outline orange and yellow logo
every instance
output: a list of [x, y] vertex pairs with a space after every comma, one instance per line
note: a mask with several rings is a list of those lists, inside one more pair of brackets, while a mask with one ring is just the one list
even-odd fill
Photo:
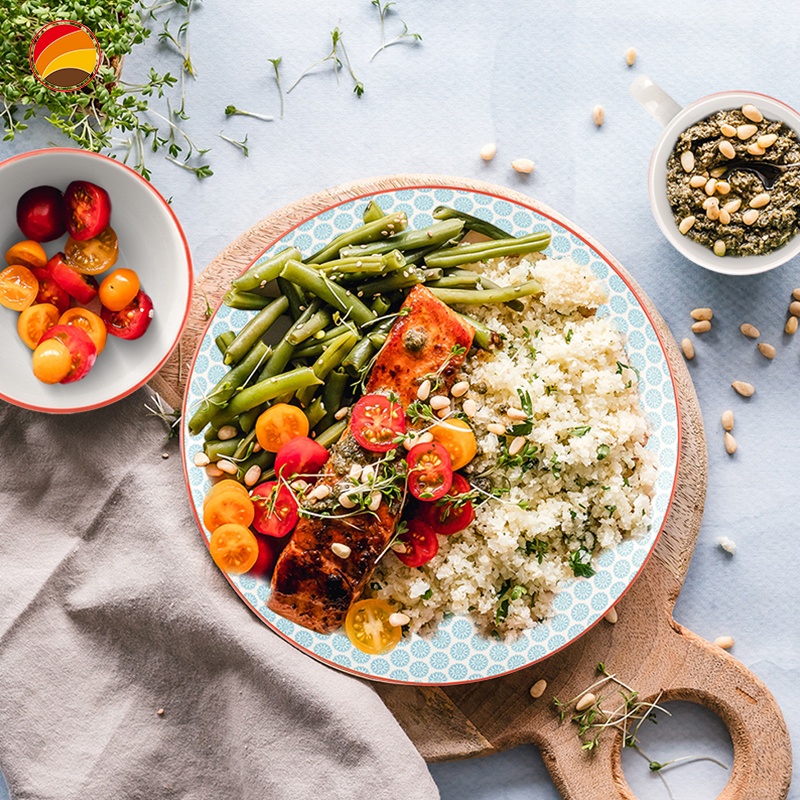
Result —
[[29, 53], [30, 63], [33, 74], [42, 84], [55, 91], [76, 91], [89, 83], [98, 71], [101, 58], [100, 47], [92, 31], [83, 24], [72, 21], [61, 20], [49, 23], [38, 30], [31, 42]]

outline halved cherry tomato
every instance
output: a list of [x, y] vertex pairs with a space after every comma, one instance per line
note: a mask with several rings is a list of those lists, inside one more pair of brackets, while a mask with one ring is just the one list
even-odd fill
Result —
[[64, 253], [57, 253], [47, 263], [47, 270], [54, 281], [65, 291], [79, 303], [86, 305], [92, 301], [97, 295], [98, 286], [97, 281], [92, 277], [80, 273], [64, 261]]
[[449, 453], [453, 470], [460, 469], [470, 462], [477, 452], [477, 442], [474, 434], [470, 426], [462, 420], [457, 418], [450, 418], [434, 425], [429, 429], [436, 442], [440, 443]]
[[61, 236], [66, 231], [63, 197], [61, 192], [57, 188], [50, 186], [41, 186], [30, 189], [20, 197], [17, 205], [16, 214], [17, 223], [25, 238], [39, 242], [45, 242], [53, 240]]
[[58, 382], [63, 383], [70, 383], [81, 379], [90, 371], [96, 359], [96, 347], [86, 332], [77, 327], [64, 325], [56, 325], [48, 330], [43, 336], [37, 349], [45, 342], [55, 338], [68, 348], [72, 358], [71, 368], [67, 375]]
[[235, 490], [239, 491], [244, 495], [249, 497], [249, 493], [244, 485], [233, 479], [224, 479], [213, 485], [204, 498], [203, 508], [205, 511], [205, 508], [212, 497], [224, 491]]
[[408, 471], [408, 487], [411, 494], [419, 500], [430, 501], [435, 501], [446, 495], [452, 486], [453, 474], [449, 454], [443, 446], [435, 442], [427, 442], [413, 446], [407, 455]]
[[32, 268], [31, 271], [37, 279], [39, 285], [39, 289], [34, 303], [48, 303], [55, 306], [59, 311], [60, 315], [70, 307], [70, 296], [60, 285], [56, 283], [47, 269], [39, 268]]
[[213, 533], [221, 525], [233, 523], [240, 525], [248, 526], [253, 522], [255, 511], [254, 503], [247, 495], [232, 489], [217, 493], [207, 501], [203, 513], [203, 521], [206, 528]]
[[254, 577], [265, 577], [273, 571], [277, 558], [277, 554], [271, 543], [273, 540], [268, 537], [255, 535], [258, 547], [258, 553], [257, 558], [254, 564], [248, 572], [248, 574]]
[[257, 538], [248, 527], [234, 523], [227, 523], [216, 528], [212, 534], [209, 545], [209, 549], [214, 561], [221, 570], [233, 574], [242, 574], [248, 572], [255, 564], [259, 555], [259, 548]]
[[85, 331], [90, 337], [94, 343], [97, 350], [98, 355], [102, 352], [105, 346], [107, 337], [107, 330], [104, 322], [98, 315], [87, 309], [80, 307], [73, 307], [64, 312], [58, 321], [59, 324], [76, 326]]
[[298, 506], [292, 493], [285, 484], [279, 484], [274, 481], [268, 481], [261, 484], [254, 489], [251, 496], [255, 507], [255, 517], [252, 524], [256, 531], [267, 536], [278, 538], [285, 536], [293, 529], [298, 520]]
[[41, 339], [47, 331], [58, 323], [59, 317], [59, 311], [55, 306], [45, 303], [31, 305], [21, 312], [17, 321], [17, 330], [22, 341], [31, 349], [35, 350]]
[[302, 410], [297, 407], [284, 403], [277, 403], [266, 410], [257, 419], [255, 428], [257, 441], [264, 450], [277, 453], [285, 444], [297, 437], [307, 437], [309, 430], [309, 424], [308, 419]]
[[152, 301], [146, 293], [139, 291], [133, 301], [119, 311], [111, 311], [105, 308], [101, 308], [101, 317], [106, 326], [109, 333], [120, 338], [129, 340], [138, 339], [146, 332], [152, 320], [154, 314]]
[[119, 253], [118, 239], [113, 229], [109, 226], [101, 231], [98, 235], [90, 239], [80, 240], [69, 238], [65, 246], [65, 256], [68, 263], [83, 274], [95, 275], [110, 269], [117, 261]]
[[0, 272], [0, 305], [13, 310], [20, 311], [32, 304], [35, 300], [39, 290], [38, 281], [30, 269], [21, 265], [14, 265], [8, 267]]
[[5, 254], [5, 258], [8, 265], [22, 265], [31, 269], [36, 268], [43, 268], [48, 260], [45, 252], [41, 245], [37, 242], [32, 240], [25, 240], [14, 244]]
[[32, 366], [34, 376], [43, 383], [52, 384], [59, 383], [68, 376], [73, 364], [72, 355], [68, 347], [62, 342], [56, 339], [51, 339], [39, 343], [32, 354]]
[[73, 181], [66, 189], [63, 200], [66, 213], [66, 228], [73, 239], [80, 241], [90, 239], [98, 235], [103, 229], [107, 227], [110, 219], [111, 205], [108, 193], [100, 187], [87, 181]]
[[274, 468], [277, 475], [289, 479], [295, 475], [313, 476], [319, 472], [328, 459], [329, 453], [324, 447], [308, 437], [296, 437], [282, 446], [278, 452], [275, 461]]
[[406, 548], [405, 552], [393, 551], [399, 560], [407, 566], [414, 568], [421, 566], [428, 562], [437, 554], [439, 547], [437, 536], [433, 529], [426, 524], [418, 520], [411, 520], [408, 525], [408, 529], [400, 535], [399, 540]]
[[389, 624], [389, 618], [395, 610], [388, 602], [377, 598], [371, 598], [358, 601], [350, 606], [345, 622], [345, 629], [348, 637], [353, 645], [361, 651], [372, 655], [376, 655], [390, 651], [395, 647], [402, 637], [402, 627]]
[[133, 270], [120, 268], [115, 270], [103, 279], [100, 285], [99, 292], [100, 302], [111, 311], [120, 311], [136, 297], [140, 288], [139, 278]]
[[404, 411], [399, 403], [384, 395], [374, 394], [361, 396], [353, 408], [351, 423], [351, 431], [358, 444], [368, 450], [376, 452], [387, 452], [397, 446], [395, 439], [405, 433], [406, 428]]
[[468, 481], [460, 474], [454, 473], [451, 489], [445, 496], [434, 502], [418, 503], [414, 510], [414, 518], [419, 520], [430, 526], [438, 535], [450, 535], [464, 530], [473, 520], [475, 516], [473, 505], [471, 501], [462, 497], [470, 493], [471, 487]]

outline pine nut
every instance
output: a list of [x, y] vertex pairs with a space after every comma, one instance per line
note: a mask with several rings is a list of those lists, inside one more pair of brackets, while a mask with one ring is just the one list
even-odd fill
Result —
[[331, 551], [338, 557], [344, 559], [348, 558], [352, 552], [351, 548], [345, 544], [337, 542], [334, 542], [331, 546]]
[[735, 642], [733, 638], [729, 636], [719, 636], [714, 641], [714, 645], [722, 649], [726, 650], [732, 648]]
[[684, 338], [681, 342], [681, 348], [686, 359], [691, 361], [695, 356], [695, 352], [693, 344], [690, 339]]
[[733, 455], [736, 451], [738, 446], [736, 441], [732, 434], [727, 431], [724, 435], [724, 444], [726, 451], [729, 455]]
[[703, 202], [702, 207], [707, 210], [713, 206], [719, 206], [719, 198], [711, 196], [713, 197], [707, 197]]
[[331, 488], [326, 484], [319, 484], [314, 487], [308, 495], [309, 499], [322, 500], [328, 497], [331, 493]]
[[770, 360], [774, 359], [776, 352], [775, 347], [770, 344], [762, 342], [757, 345], [759, 352], [766, 358]]
[[302, 479], [297, 479], [290, 484], [290, 486], [294, 491], [299, 493], [303, 493], [308, 490], [309, 486], [308, 482]]
[[404, 613], [400, 612], [394, 612], [389, 616], [388, 621], [391, 626], [396, 627], [402, 627], [410, 623], [410, 617]]
[[771, 198], [769, 193], [764, 192], [755, 196], [749, 203], [750, 207], [756, 209], [761, 208], [765, 206], [769, 203]]
[[724, 256], [726, 252], [726, 243], [722, 240], [716, 240], [713, 246], [713, 250], [714, 254], [720, 257]]
[[744, 397], [751, 397], [755, 391], [755, 387], [751, 384], [746, 382], [740, 381], [734, 381], [731, 385], [734, 390], [739, 394]]
[[719, 166], [721, 167], [716, 167], [710, 170], [709, 173], [710, 177], [719, 178], [723, 176], [728, 170], [727, 166]]
[[407, 548], [405, 544], [401, 542], [397, 541], [390, 546], [392, 550], [399, 553], [403, 553], [407, 552]]
[[236, 437], [238, 433], [237, 428], [231, 425], [224, 425], [220, 427], [217, 433], [217, 438], [222, 441], [229, 440]]
[[430, 400], [430, 404], [431, 408], [437, 411], [444, 409], [450, 406], [450, 400], [447, 396], [441, 395], [434, 395]]
[[457, 398], [463, 396], [469, 389], [469, 383], [466, 381], [460, 381], [453, 385], [450, 392], [451, 396]]
[[344, 407], [339, 409], [335, 412], [334, 417], [336, 420], [340, 420], [347, 416], [349, 411], [349, 407]]
[[749, 144], [747, 148], [747, 152], [752, 155], [760, 156], [765, 154], [765, 149], [759, 146], [756, 141], [756, 143]]
[[723, 209], [720, 209], [718, 215], [719, 222], [723, 225], [728, 225], [731, 221], [731, 216], [728, 212]]
[[523, 448], [526, 442], [525, 437], [521, 436], [516, 436], [512, 441], [508, 448], [509, 455], [513, 456], [520, 452]]
[[737, 137], [741, 140], [745, 140], [749, 138], [755, 134], [758, 129], [756, 125], [752, 124], [744, 124], [737, 127]]
[[722, 210], [726, 211], [727, 213], [732, 214], [739, 210], [742, 202], [740, 198], [736, 198], [727, 202], [722, 206]]
[[605, 615], [604, 619], [611, 624], [616, 624], [618, 620], [618, 613], [615, 607], [612, 607]]
[[759, 216], [759, 211], [756, 209], [749, 209], [743, 213], [742, 218], [743, 223], [747, 225], [751, 225], [755, 223]]
[[434, 440], [433, 434], [427, 431], [419, 436], [419, 443], [426, 443], [430, 442]]
[[706, 182], [706, 178], [701, 175], [693, 175], [690, 179], [689, 183], [692, 188], [698, 188], [704, 186]]
[[708, 178], [710, 179], [706, 182], [704, 190], [707, 195], [710, 196], [714, 194], [716, 186], [716, 182], [717, 182], [715, 178]]
[[691, 215], [680, 221], [679, 228], [680, 233], [685, 235], [692, 227], [696, 221], [696, 216]]
[[582, 712], [588, 709], [596, 702], [596, 698], [595, 694], [591, 692], [586, 692], [577, 702], [575, 708], [576, 712]]
[[209, 463], [205, 468], [206, 473], [209, 478], [215, 478], [220, 477], [223, 473], [215, 464]]
[[370, 465], [363, 466], [360, 476], [360, 482], [367, 485], [371, 484], [375, 478], [375, 471], [374, 467]]
[[253, 449], [253, 453], [257, 453], [262, 451], [263, 449], [261, 445], [257, 442], [254, 445]]
[[430, 395], [431, 389], [431, 380], [425, 379], [419, 387], [417, 391], [417, 398], [421, 401], [426, 401]]
[[235, 475], [238, 470], [236, 464], [231, 461], [224, 459], [220, 459], [216, 464], [217, 468], [223, 472], [230, 475]]
[[706, 307], [701, 307], [693, 309], [690, 313], [690, 316], [695, 320], [709, 320], [713, 319], [713, 309]]
[[592, 112], [592, 118], [595, 124], [599, 127], [603, 125], [604, 119], [604, 111], [603, 106], [598, 104], [593, 107]]
[[730, 184], [726, 181], [718, 180], [715, 190], [718, 194], [722, 195], [726, 195], [730, 193], [731, 189]]
[[382, 494], [379, 492], [373, 492], [370, 497], [369, 509], [372, 511], [377, 511], [381, 504], [382, 500]]
[[354, 508], [356, 504], [349, 496], [347, 493], [341, 493], [338, 498], [338, 502], [343, 508], [350, 509]]
[[736, 136], [736, 128], [728, 123], [723, 123], [720, 127], [720, 131], [723, 136], [730, 137]]
[[747, 323], [743, 323], [740, 327], [740, 332], [746, 337], [755, 339], [760, 336], [760, 332], [756, 327], [751, 324]]
[[496, 145], [494, 143], [490, 143], [483, 146], [480, 150], [480, 155], [481, 159], [487, 162], [491, 161], [495, 157], [497, 149]]
[[793, 299], [798, 300], [800, 300], [800, 288], [797, 288], [792, 291], [792, 295]]
[[631, 47], [626, 50], [625, 54], [625, 58], [626, 64], [630, 67], [634, 65], [637, 57], [637, 53], [635, 48]]
[[363, 466], [358, 464], [353, 464], [348, 472], [348, 476], [352, 481], [359, 482], [363, 468]]
[[711, 328], [711, 322], [708, 320], [702, 320], [692, 324], [691, 329], [694, 333], [703, 333], [708, 332]]
[[462, 407], [462, 411], [470, 418], [474, 417], [478, 410], [476, 402], [469, 398], [463, 401]]
[[795, 316], [800, 316], [800, 301], [792, 301], [789, 306], [789, 314]]
[[201, 451], [196, 453], [193, 459], [193, 463], [197, 466], [202, 467], [206, 466], [211, 462], [207, 454]]
[[720, 210], [718, 204], [710, 204], [706, 211], [706, 215], [709, 220], [716, 221], [720, 218]]
[[542, 696], [546, 689], [547, 685], [547, 681], [543, 679], [540, 679], [531, 686], [529, 693], [532, 698], [537, 699]]
[[256, 484], [260, 478], [262, 473], [260, 465], [254, 464], [245, 472], [244, 481], [245, 485], [252, 486]]
[[487, 425], [487, 430], [491, 433], [498, 435], [503, 435], [506, 433], [506, 429], [504, 425], [497, 423], [491, 423]]
[[685, 172], [690, 173], [694, 169], [695, 163], [695, 157], [693, 153], [689, 150], [682, 152], [680, 157], [680, 161], [683, 168]]
[[721, 418], [721, 422], [723, 429], [727, 432], [733, 431], [734, 425], [734, 412], [729, 409], [722, 413]]
[[757, 107], [751, 104], [744, 104], [741, 109], [742, 113], [745, 117], [753, 122], [758, 123], [762, 122], [764, 118], [762, 114]]
[[511, 165], [514, 170], [522, 174], [529, 174], [534, 171], [535, 165], [532, 160], [525, 158], [513, 160]]
[[511, 407], [507, 412], [507, 415], [510, 419], [520, 421], [527, 420], [527, 414], [523, 410]]
[[762, 148], [766, 149], [776, 142], [778, 138], [777, 134], [772, 133], [770, 134], [766, 134], [758, 137], [757, 142], [758, 146]]
[[725, 158], [729, 159], [733, 159], [736, 154], [735, 149], [731, 143], [727, 140], [723, 140], [719, 142], [718, 148], [720, 152]]
[[790, 316], [787, 321], [784, 328], [784, 332], [789, 335], [793, 335], [797, 332], [798, 326], [798, 317], [794, 316]]

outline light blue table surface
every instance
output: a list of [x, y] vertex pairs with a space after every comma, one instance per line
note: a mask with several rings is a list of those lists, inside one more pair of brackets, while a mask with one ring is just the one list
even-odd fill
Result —
[[[579, 0], [503, 2], [399, 0], [387, 22], [388, 35], [400, 29], [399, 17], [425, 38], [421, 45], [396, 45], [367, 62], [380, 41], [377, 11], [367, 0], [211, 3], [198, 3], [191, 21], [191, 50], [198, 80], [187, 80], [188, 131], [200, 145], [214, 147], [208, 155], [215, 175], [204, 182], [151, 154], [149, 162], [155, 185], [170, 198], [187, 234], [198, 273], [233, 238], [282, 205], [334, 184], [389, 173], [427, 172], [480, 178], [519, 190], [553, 207], [597, 239], [623, 263], [656, 304], [678, 340], [688, 334], [691, 308], [710, 305], [715, 311], [714, 331], [696, 339], [697, 358], [691, 366], [705, 421], [709, 445], [709, 486], [703, 527], [676, 611], [678, 621], [709, 640], [726, 633], [736, 638], [733, 654], [768, 684], [780, 704], [795, 742], [800, 734], [800, 650], [797, 567], [800, 442], [800, 406], [797, 401], [800, 338], [781, 334], [791, 290], [800, 285], [800, 265], [796, 261], [762, 276], [734, 279], [705, 272], [682, 258], [665, 242], [650, 213], [644, 174], [660, 128], [632, 99], [628, 87], [635, 76], [648, 73], [681, 103], [723, 89], [753, 89], [798, 105], [797, 58], [800, 6], [787, 0], [754, 6], [745, 0], [703, 4], [681, 0], [666, 4]], [[517, 800], [558, 796], [534, 747], [524, 747], [488, 758], [431, 767], [444, 799]], [[659, 761], [691, 754], [713, 755], [731, 764], [730, 739], [717, 717], [688, 704], [673, 704], [675, 717], [647, 730], [643, 746]], [[285, 119], [270, 123], [222, 114], [227, 104], [278, 116], [278, 100], [266, 58], [282, 56], [285, 86], [328, 50], [330, 29], [341, 27], [353, 66], [367, 90], [358, 100], [345, 73], [338, 84], [327, 69], [306, 78], [287, 98]], [[665, 773], [676, 800], [715, 798], [727, 780], [723, 769], [704, 761]], [[125, 61], [125, 79], [135, 81], [150, 65], [177, 73], [178, 58], [154, 37]], [[668, 798], [665, 787], [634, 752], [625, 754], [626, 776], [640, 798]], [[18, 142], [0, 144], [2, 156], [63, 140], [45, 122], [37, 122]], [[748, 320], [779, 350], [769, 364], [736, 329]], [[727, 407], [735, 409], [739, 451], [731, 458], [723, 449], [719, 415]], [[734, 378], [753, 382], [758, 392], [747, 402], [729, 389]], [[513, 173], [509, 162], [521, 156], [537, 162], [533, 176]], [[238, 139], [248, 135], [250, 158], [218, 138], [220, 132]], [[725, 555], [714, 542], [722, 534], [738, 542], [736, 556]], [[484, 165], [477, 153], [486, 142], [497, 143], [497, 159]], [[597, 102], [605, 107], [606, 123], [598, 130], [589, 115]], [[625, 67], [624, 51], [632, 46], [639, 52], [635, 67]]]

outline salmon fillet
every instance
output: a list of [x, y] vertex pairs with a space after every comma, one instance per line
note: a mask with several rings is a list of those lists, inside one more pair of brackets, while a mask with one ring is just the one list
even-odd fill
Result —
[[[387, 502], [385, 496], [376, 512], [339, 517], [301, 516], [290, 541], [278, 559], [273, 575], [269, 608], [295, 623], [322, 633], [332, 632], [342, 625], [350, 605], [360, 596], [374, 570], [377, 560], [391, 539], [402, 510], [399, 500]], [[416, 398], [417, 387], [425, 374], [440, 373], [446, 387], [471, 346], [474, 332], [470, 325], [422, 286], [416, 286], [408, 295], [377, 359], [366, 386], [365, 394], [395, 393], [404, 408]], [[354, 440], [349, 425], [341, 439], [332, 447], [324, 472], [317, 485], [327, 485], [331, 490], [327, 499], [308, 507], [316, 513], [342, 514], [343, 508], [333, 509], [340, 494], [353, 486], [347, 475], [353, 464], [363, 465], [379, 461], [385, 454], [365, 450]], [[347, 559], [336, 556], [330, 548], [336, 541], [352, 549]]]

